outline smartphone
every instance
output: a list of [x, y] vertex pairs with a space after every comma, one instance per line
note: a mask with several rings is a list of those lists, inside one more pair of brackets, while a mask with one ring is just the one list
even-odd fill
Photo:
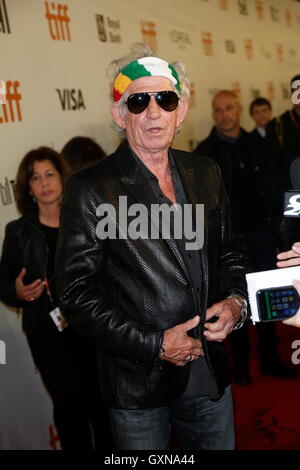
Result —
[[294, 287], [291, 285], [289, 286], [277, 287], [258, 290], [256, 295], [257, 299], [258, 311], [259, 317], [261, 321], [268, 321], [283, 320], [295, 315], [299, 308], [300, 304], [300, 299], [298, 294]]

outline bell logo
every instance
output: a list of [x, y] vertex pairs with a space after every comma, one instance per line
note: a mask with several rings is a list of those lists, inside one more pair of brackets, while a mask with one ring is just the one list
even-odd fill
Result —
[[9, 22], [6, 5], [5, 0], [0, 0], [0, 32], [5, 33], [11, 33]]
[[67, 14], [68, 6], [66, 5], [56, 4], [52, 1], [51, 4], [52, 12], [50, 12], [49, 5], [50, 2], [46, 1], [45, 4], [46, 11], [45, 16], [48, 21], [49, 29], [51, 38], [54, 40], [71, 41], [70, 29], [69, 28], [70, 18]]
[[[10, 122], [15, 122], [15, 117], [17, 117], [17, 121], [22, 121], [22, 118], [20, 106], [20, 101], [22, 97], [18, 90], [20, 85], [19, 81], [11, 81], [9, 80], [5, 82], [0, 81], [0, 105], [2, 104], [3, 117], [0, 114], [0, 124]], [[17, 116], [15, 116], [15, 111], [16, 111]]]
[[6, 363], [6, 346], [4, 341], [2, 340], [0, 340], [0, 365], [5, 365]]
[[156, 30], [156, 25], [154, 22], [141, 20], [141, 31], [143, 39], [143, 41], [154, 51], [158, 50], [157, 49], [157, 44], [156, 35], [157, 37]]
[[72, 89], [70, 90], [66, 89], [60, 90], [61, 89], [56, 89], [57, 92], [59, 97], [60, 103], [62, 107], [63, 111], [78, 110], [82, 108], [86, 110], [86, 106], [85, 106], [83, 97], [82, 92], [79, 88], [79, 90]]

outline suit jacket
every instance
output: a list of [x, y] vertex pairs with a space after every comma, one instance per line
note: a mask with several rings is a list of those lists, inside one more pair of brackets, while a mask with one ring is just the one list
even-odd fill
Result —
[[[132, 409], [168, 405], [185, 389], [188, 380], [189, 366], [179, 367], [158, 359], [164, 330], [190, 319], [196, 314], [201, 314], [201, 325], [190, 333], [195, 337], [202, 336], [206, 308], [234, 291], [246, 296], [245, 280], [244, 275], [248, 267], [246, 259], [240, 251], [240, 244], [231, 226], [228, 202], [219, 169], [209, 158], [196, 159], [192, 154], [176, 150], [172, 151], [188, 200], [194, 207], [198, 203], [205, 204], [205, 243], [200, 252], [202, 269], [201, 290], [201, 312], [197, 308], [196, 295], [190, 282], [188, 271], [174, 239], [139, 239], [135, 240], [123, 238], [101, 240], [97, 237], [96, 228], [99, 219], [95, 213], [99, 204], [108, 203], [115, 207], [118, 215], [119, 196], [127, 196], [129, 205], [139, 202], [145, 204], [150, 210], [151, 204], [159, 203], [148, 186], [148, 182], [136, 162], [125, 140], [114, 153], [94, 166], [83, 170], [70, 177], [66, 185], [62, 206], [60, 231], [56, 261], [57, 265], [56, 280], [62, 309], [68, 321], [96, 344], [99, 352], [99, 367], [103, 399], [108, 407]], [[210, 369], [216, 377], [220, 393], [229, 382], [228, 367], [223, 344], [218, 342], [208, 342], [202, 337]], [[117, 216], [116, 224], [119, 230], [119, 221]]]

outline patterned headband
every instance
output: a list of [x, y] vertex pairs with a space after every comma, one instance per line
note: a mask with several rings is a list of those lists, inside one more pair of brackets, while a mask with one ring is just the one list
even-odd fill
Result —
[[181, 89], [178, 75], [174, 67], [163, 60], [155, 57], [144, 57], [130, 63], [121, 70], [114, 83], [113, 96], [115, 102], [119, 101], [124, 93], [131, 83], [133, 81], [141, 77], [150, 76], [161, 76], [169, 79], [175, 86], [179, 93], [181, 93]]

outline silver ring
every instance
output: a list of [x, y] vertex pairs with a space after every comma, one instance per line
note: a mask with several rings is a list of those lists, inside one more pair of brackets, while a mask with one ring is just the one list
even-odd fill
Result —
[[192, 360], [192, 356], [190, 353], [185, 359], [186, 362], [188, 362]]

